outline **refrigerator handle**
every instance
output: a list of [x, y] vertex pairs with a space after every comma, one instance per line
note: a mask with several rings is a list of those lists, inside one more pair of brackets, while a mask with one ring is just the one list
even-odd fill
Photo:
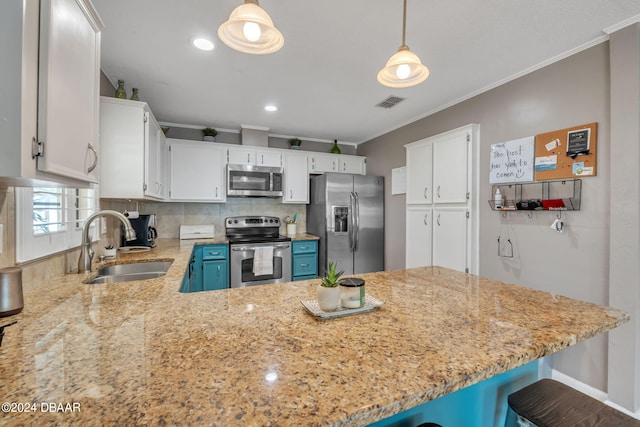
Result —
[[350, 220], [349, 233], [348, 232], [349, 238], [349, 247], [352, 252], [355, 250], [355, 195], [352, 191], [350, 194], [349, 213]]
[[359, 198], [357, 192], [354, 192], [354, 197], [355, 201], [354, 208], [355, 206], [354, 217], [354, 221], [355, 225], [354, 230], [354, 252], [358, 252], [359, 242], [359, 228], [360, 224], [359, 209]]

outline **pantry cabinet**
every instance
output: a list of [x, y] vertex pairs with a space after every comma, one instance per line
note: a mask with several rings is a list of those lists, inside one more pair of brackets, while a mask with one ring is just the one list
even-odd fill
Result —
[[226, 149], [209, 143], [173, 139], [169, 139], [170, 165], [170, 201], [216, 202], [226, 202], [225, 177], [224, 173], [226, 156]]
[[477, 125], [469, 125], [406, 145], [407, 184], [406, 207], [406, 267], [413, 267], [435, 265], [477, 274], [478, 264], [478, 178], [477, 151], [479, 131]]
[[168, 191], [168, 182], [166, 138], [147, 103], [107, 97], [102, 97], [100, 114], [101, 132], [101, 149], [100, 190], [102, 198], [157, 199], [162, 200], [166, 198]]
[[284, 182], [284, 193], [282, 202], [285, 203], [309, 204], [309, 177], [307, 159], [307, 153], [301, 152], [293, 152], [285, 153]]
[[20, 185], [43, 185], [43, 181], [79, 186], [97, 181], [100, 50], [100, 34], [103, 24], [89, 0], [53, 0], [47, 1], [25, 0], [0, 2], [0, 48], [2, 75], [0, 82], [0, 116], [4, 120], [0, 130], [0, 142], [3, 155], [0, 161], [1, 180], [8, 184], [12, 180]]

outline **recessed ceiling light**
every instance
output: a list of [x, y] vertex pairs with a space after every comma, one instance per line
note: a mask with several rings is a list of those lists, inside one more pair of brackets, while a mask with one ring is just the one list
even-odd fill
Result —
[[214, 45], [210, 40], [202, 38], [197, 38], [193, 40], [193, 42], [194, 46], [202, 50], [209, 51], [214, 49]]
[[263, 108], [267, 111], [270, 112], [274, 112], [278, 110], [278, 107], [274, 105], [267, 105]]

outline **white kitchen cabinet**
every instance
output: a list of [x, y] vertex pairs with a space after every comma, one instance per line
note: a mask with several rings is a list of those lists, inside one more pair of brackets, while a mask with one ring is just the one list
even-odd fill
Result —
[[432, 265], [432, 209], [428, 206], [408, 206], [406, 214], [406, 221], [407, 225], [406, 230], [406, 253], [405, 268], [411, 268], [428, 266]]
[[328, 172], [362, 174], [366, 174], [365, 157], [359, 156], [343, 155], [323, 153], [309, 153], [308, 164], [309, 172], [317, 174]]
[[282, 167], [282, 155], [279, 151], [271, 150], [259, 150], [248, 148], [237, 148], [229, 148], [227, 152], [227, 163], [230, 164], [253, 165], [275, 167]]
[[362, 174], [362, 175], [366, 174], [366, 170], [365, 158], [357, 156], [341, 155], [338, 159], [340, 172], [343, 173]]
[[102, 198], [155, 199], [164, 199], [168, 188], [166, 172], [166, 138], [154, 116], [146, 103], [102, 96], [100, 109], [101, 139], [100, 193]]
[[433, 173], [434, 203], [466, 203], [469, 193], [469, 147], [470, 133], [463, 129], [463, 130], [448, 133], [433, 141]]
[[[478, 163], [477, 148], [479, 131], [477, 125], [468, 125], [460, 128], [406, 145], [407, 184], [406, 209], [406, 266], [430, 265], [421, 263], [430, 258], [432, 264], [477, 274], [478, 268]], [[426, 258], [419, 251], [426, 252], [428, 247], [430, 251]]]
[[35, 0], [13, 1], [0, 1], [0, 37], [3, 41], [0, 45], [2, 76], [0, 83], [0, 116], [4, 122], [0, 129], [0, 143], [3, 155], [0, 161], [1, 180], [5, 183], [14, 183], [20, 185], [43, 185], [47, 182], [55, 182], [71, 186], [82, 186], [97, 181], [98, 122], [100, 45], [100, 34], [103, 24], [89, 0], [54, 0], [43, 2]]
[[435, 208], [433, 211], [433, 232], [432, 261], [433, 265], [445, 267], [464, 272], [468, 272], [468, 254], [470, 251], [469, 242], [470, 230], [469, 211], [465, 208]]
[[300, 203], [309, 204], [309, 177], [307, 159], [307, 153], [301, 152], [293, 152], [285, 154], [284, 190], [283, 203]]
[[170, 200], [175, 201], [214, 202], [226, 202], [225, 174], [226, 149], [213, 144], [181, 140], [169, 139], [170, 149]]
[[407, 204], [432, 204], [432, 199], [433, 189], [432, 182], [433, 178], [432, 159], [432, 142], [427, 139], [406, 145], [407, 184], [406, 201]]

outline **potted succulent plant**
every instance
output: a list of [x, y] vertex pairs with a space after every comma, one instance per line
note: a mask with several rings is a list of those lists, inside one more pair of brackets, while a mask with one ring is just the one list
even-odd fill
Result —
[[288, 141], [290, 144], [290, 148], [293, 149], [300, 149], [301, 143], [302, 145], [302, 140], [301, 140], [298, 138], [292, 138]]
[[344, 271], [338, 271], [336, 262], [330, 261], [325, 277], [323, 277], [321, 282], [317, 289], [317, 298], [320, 309], [326, 312], [335, 310], [338, 308], [340, 301], [340, 290], [338, 286], [338, 282], [340, 278], [344, 273]]
[[207, 127], [207, 128], [202, 129], [203, 136], [203, 140], [206, 141], [213, 142], [215, 141], [215, 137], [218, 133], [216, 129]]

